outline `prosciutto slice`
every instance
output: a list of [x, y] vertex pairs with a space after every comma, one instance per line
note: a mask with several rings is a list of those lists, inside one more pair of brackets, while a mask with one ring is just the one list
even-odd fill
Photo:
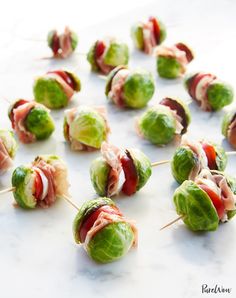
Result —
[[37, 103], [33, 101], [28, 102], [14, 109], [13, 110], [13, 118], [14, 126], [16, 133], [18, 136], [21, 142], [26, 143], [30, 143], [35, 141], [35, 135], [30, 132], [26, 130], [24, 122], [29, 112], [35, 107]]
[[111, 90], [109, 91], [108, 96], [118, 107], [122, 107], [124, 106], [123, 93], [123, 87], [126, 79], [129, 74], [129, 70], [127, 69], [120, 69], [115, 75], [112, 80], [111, 86]]
[[101, 148], [101, 152], [103, 157], [110, 166], [111, 168], [109, 174], [107, 186], [107, 196], [109, 197], [117, 194], [119, 190], [118, 191], [119, 185], [119, 177], [122, 170], [121, 158], [121, 154], [120, 149], [112, 145], [105, 142], [103, 142]]
[[236, 148], [236, 116], [230, 124], [228, 128], [227, 135], [229, 143], [235, 148]]
[[136, 227], [133, 221], [130, 221], [126, 219], [122, 216], [111, 214], [105, 212], [101, 212], [96, 220], [93, 225], [93, 226], [88, 232], [86, 236], [84, 244], [85, 250], [87, 250], [88, 245], [90, 241], [95, 235], [98, 232], [106, 226], [112, 223], [119, 222], [125, 222], [129, 224], [130, 224], [131, 227], [134, 234], [134, 240], [132, 246], [137, 246], [138, 238], [138, 232]]
[[52, 78], [56, 80], [61, 86], [63, 89], [65, 93], [69, 100], [73, 96], [74, 92], [73, 88], [70, 87], [70, 85], [66, 83], [66, 81], [61, 78], [62, 77], [58, 75], [58, 74], [50, 72], [45, 75], [46, 78]]
[[61, 50], [60, 55], [62, 58], [66, 58], [71, 55], [72, 51], [73, 53], [71, 37], [71, 32], [69, 28], [67, 27], [66, 26], [64, 33], [59, 36], [59, 45]]
[[143, 23], [143, 34], [144, 48], [144, 52], [150, 55], [152, 54], [153, 50], [153, 49], [157, 44], [155, 35], [154, 31], [153, 24], [152, 22], [146, 22], [148, 23]]
[[179, 115], [178, 115], [176, 110], [173, 110], [168, 106], [165, 107], [170, 110], [171, 113], [176, 121], [176, 127], [175, 134], [181, 134], [182, 130], [183, 130], [182, 119]]
[[0, 174], [4, 173], [6, 171], [13, 166], [13, 162], [3, 142], [1, 138], [0, 140]]

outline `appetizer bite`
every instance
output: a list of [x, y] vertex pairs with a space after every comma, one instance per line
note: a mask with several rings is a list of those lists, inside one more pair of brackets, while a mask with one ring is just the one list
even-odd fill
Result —
[[54, 204], [57, 198], [64, 195], [67, 195], [68, 193], [69, 184], [67, 178], [67, 168], [65, 164], [58, 156], [52, 155], [42, 155], [37, 157], [36, 157], [34, 161], [30, 164], [17, 167], [14, 171], [12, 177], [12, 185], [14, 189], [13, 193], [15, 200], [20, 207], [26, 209], [33, 209], [37, 207], [47, 208]]
[[73, 73], [68, 71], [60, 70], [56, 70], [54, 71], [49, 71], [44, 75], [37, 78], [34, 83], [33, 89], [35, 100], [40, 103], [51, 109], [58, 109], [67, 106], [75, 92], [79, 92], [81, 89], [81, 84], [79, 78]]
[[225, 222], [231, 219], [236, 213], [236, 195], [235, 197], [236, 189], [236, 179], [231, 177], [223, 173], [216, 171], [211, 171], [204, 169], [195, 180], [194, 182], [189, 180], [185, 181], [182, 185], [177, 188], [174, 194], [174, 202], [177, 212], [182, 218], [187, 227], [193, 231], [214, 231], [217, 229], [220, 222]]
[[117, 66], [122, 65], [128, 65], [129, 57], [129, 50], [127, 45], [113, 38], [108, 38], [105, 40], [97, 40], [91, 47], [87, 55], [87, 59], [91, 66], [91, 70], [95, 72], [99, 72], [106, 75], [113, 69]]
[[59, 58], [64, 59], [70, 56], [75, 50], [77, 46], [78, 42], [78, 38], [77, 34], [69, 29], [69, 27], [65, 27], [64, 33], [58, 34], [57, 30], [52, 30], [48, 33], [47, 40], [49, 48], [52, 50], [54, 59], [55, 58]]
[[161, 44], [166, 38], [166, 29], [164, 25], [160, 20], [155, 17], [149, 17], [148, 21], [143, 22], [139, 22], [136, 24], [131, 28], [131, 36], [133, 40], [135, 47], [141, 51], [142, 51], [149, 55], [153, 53], [153, 50], [156, 46]]
[[15, 140], [14, 136], [12, 132], [7, 130], [0, 130], [0, 174], [2, 174], [12, 167], [13, 165], [13, 160], [15, 156], [17, 149], [17, 144]]
[[184, 81], [184, 85], [192, 100], [193, 98], [203, 111], [215, 111], [219, 110], [228, 105], [232, 103], [234, 95], [232, 87], [228, 84], [220, 80], [214, 75], [209, 73], [198, 72], [196, 73], [187, 75]]
[[99, 198], [85, 202], [80, 209], [73, 223], [73, 229], [75, 242], [83, 245], [90, 258], [95, 261], [101, 263], [106, 263], [115, 261], [127, 254], [131, 247], [137, 245], [137, 229], [133, 221], [131, 221], [125, 218], [119, 209], [111, 199], [103, 197], [105, 198]]
[[107, 120], [106, 111], [105, 107], [95, 107], [82, 106], [74, 108], [65, 111], [64, 124], [63, 128], [65, 140], [69, 142], [72, 150], [79, 151], [91, 151], [95, 150], [100, 149], [102, 142], [106, 140], [110, 131]]
[[155, 86], [153, 77], [151, 73], [144, 70], [135, 70], [131, 71], [125, 66], [118, 66], [109, 73], [106, 84], [105, 93], [108, 99], [109, 99], [120, 108], [133, 108], [135, 109], [142, 108], [147, 105], [147, 104], [152, 97], [155, 90]]
[[203, 169], [208, 168], [212, 170], [224, 171], [226, 167], [227, 163], [227, 158], [225, 150], [221, 146], [205, 140], [199, 141], [191, 141], [186, 138], [183, 138], [181, 144], [176, 150], [174, 154], [171, 162], [171, 166], [172, 174], [175, 179], [178, 183], [182, 183], [186, 180], [194, 180], [197, 176]]
[[164, 98], [159, 104], [155, 106], [148, 109], [138, 120], [136, 124], [137, 131], [140, 136], [148, 140], [152, 143], [156, 145], [165, 145], [169, 143], [176, 138], [178, 139], [186, 132], [191, 120], [190, 112], [186, 104], [184, 104], [181, 100], [177, 99], [169, 98]]
[[194, 59], [194, 55], [191, 49], [185, 44], [181, 43], [178, 43], [172, 46], [159, 46], [156, 51], [157, 57], [157, 71], [160, 77], [170, 79], [174, 79], [180, 77], [186, 72], [186, 68], [189, 63]]
[[235, 149], [236, 149], [236, 111], [235, 109], [225, 114], [222, 123], [222, 133], [225, 137], [230, 145]]
[[22, 143], [30, 143], [34, 142], [38, 140], [43, 140], [48, 138], [53, 132], [55, 128], [53, 120], [51, 116], [50, 117], [50, 112], [45, 106], [40, 104], [36, 102], [23, 99], [17, 99], [10, 107], [8, 113], [9, 118], [12, 124], [13, 129]]
[[147, 156], [138, 149], [127, 149], [123, 151], [113, 145], [103, 142], [101, 148], [101, 152], [102, 156], [95, 159], [92, 163], [90, 169], [90, 178], [93, 186], [97, 194], [101, 196], [113, 196], [117, 194], [121, 191], [125, 194], [129, 196], [140, 190], [147, 182], [152, 173], [151, 163]]

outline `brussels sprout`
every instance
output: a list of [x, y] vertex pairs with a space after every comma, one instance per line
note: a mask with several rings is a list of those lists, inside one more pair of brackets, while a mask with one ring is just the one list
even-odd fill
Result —
[[138, 180], [137, 191], [139, 190], [146, 184], [152, 173], [151, 163], [149, 159], [144, 153], [137, 149], [127, 149], [128, 154], [130, 155], [134, 163], [138, 177]]
[[109, 46], [105, 54], [104, 59], [104, 63], [111, 66], [115, 67], [119, 65], [127, 65], [129, 60], [129, 51], [128, 47], [125, 43], [121, 43], [116, 41], [112, 41]]
[[193, 231], [213, 231], [217, 229], [219, 222], [219, 218], [215, 208], [211, 200], [207, 194], [193, 182], [188, 180], [176, 189], [174, 194], [174, 198], [173, 198], [177, 213], [181, 216], [183, 216], [183, 220], [187, 227]]
[[167, 57], [159, 56], [157, 60], [157, 71], [160, 77], [169, 79], [173, 79], [178, 78], [181, 74], [182, 67], [180, 63], [174, 58], [172, 57]]
[[107, 187], [108, 179], [111, 167], [108, 164], [104, 158], [100, 157], [99, 157], [93, 161], [90, 168], [90, 178], [93, 186], [97, 194], [101, 196], [105, 196], [107, 192]]
[[143, 50], [144, 48], [144, 44], [143, 31], [142, 24], [140, 23], [136, 25], [134, 25], [131, 29], [131, 36], [134, 42], [136, 48], [140, 49], [138, 50]]
[[134, 234], [131, 227], [129, 223], [123, 222], [115, 222], [106, 226], [101, 230], [91, 239], [86, 248], [88, 255], [95, 261], [101, 263], [106, 263], [114, 261], [119, 259], [127, 253], [131, 247], [134, 241]]
[[153, 80], [152, 74], [144, 70], [137, 70], [131, 72], [126, 79], [124, 84], [123, 89], [124, 102], [127, 107], [136, 108], [141, 108], [145, 106], [152, 97], [154, 93], [155, 89], [154, 78]]
[[99, 67], [97, 65], [95, 58], [95, 52], [97, 44], [97, 42], [95, 42], [91, 47], [89, 50], [89, 52], [87, 54], [87, 60], [90, 64], [91, 66], [91, 70], [95, 72], [98, 72], [99, 71]]
[[5, 147], [8, 153], [11, 158], [14, 158], [17, 150], [18, 146], [15, 140], [14, 135], [11, 131], [5, 130], [0, 130], [0, 138], [4, 144]]
[[139, 129], [142, 135], [152, 143], [158, 145], [164, 145], [172, 141], [174, 137], [176, 128], [176, 121], [170, 110], [166, 106], [158, 105], [147, 110], [140, 118], [138, 123]]
[[228, 84], [225, 83], [218, 80], [215, 80], [208, 86], [207, 91], [207, 95], [208, 101], [211, 106], [213, 110], [219, 110], [223, 108], [223, 107], [232, 103], [234, 96], [232, 87]]
[[171, 166], [172, 174], [176, 181], [181, 184], [184, 181], [189, 179], [189, 176], [192, 170], [196, 165], [198, 161], [193, 152], [190, 148], [186, 147], [178, 147], [175, 152], [171, 162]]
[[14, 171], [12, 177], [12, 186], [16, 188], [15, 189], [13, 193], [15, 199], [19, 206], [25, 209], [32, 209], [36, 207], [37, 202], [35, 198], [32, 194], [34, 179], [32, 179], [32, 176], [34, 172], [30, 167], [22, 166], [18, 166]]
[[54, 78], [46, 77], [39, 77], [35, 82], [33, 88], [34, 96], [36, 101], [46, 106], [51, 109], [58, 109], [64, 107], [68, 105], [68, 98], [63, 88]]
[[79, 233], [82, 222], [92, 213], [99, 208], [105, 205], [114, 206], [115, 206], [115, 204], [111, 199], [104, 197], [103, 198], [99, 198], [88, 201], [83, 204], [80, 209], [74, 220], [73, 225], [73, 231], [75, 242], [79, 244], [81, 243], [81, 241]]
[[76, 115], [74, 119], [70, 125], [70, 136], [71, 138], [80, 142], [88, 146], [99, 149], [101, 146], [102, 142], [106, 140], [107, 136], [107, 128], [106, 123], [104, 119], [96, 110], [89, 107], [81, 106], [77, 109]]
[[48, 138], [53, 132], [55, 128], [53, 120], [48, 111], [42, 106], [37, 106], [31, 110], [28, 114], [25, 120], [25, 125], [27, 130], [33, 134], [34, 134], [37, 140], [43, 140]]

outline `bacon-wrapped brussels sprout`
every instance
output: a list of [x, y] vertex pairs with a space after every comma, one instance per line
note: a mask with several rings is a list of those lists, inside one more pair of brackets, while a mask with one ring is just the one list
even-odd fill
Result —
[[176, 150], [173, 156], [171, 163], [171, 167], [173, 176], [178, 183], [182, 183], [186, 180], [194, 180], [201, 170], [205, 168], [212, 170], [224, 171], [226, 167], [227, 163], [227, 157], [224, 149], [219, 145], [205, 140], [199, 141], [191, 141], [184, 137], [180, 145]]
[[232, 87], [228, 84], [218, 79], [215, 75], [208, 73], [200, 72], [195, 73], [187, 75], [184, 81], [184, 85], [187, 91], [191, 97], [195, 100], [202, 110], [207, 111], [215, 111], [219, 110], [228, 105], [232, 103], [234, 95]]
[[189, 63], [194, 59], [194, 56], [192, 50], [186, 45], [182, 43], [178, 43], [172, 46], [159, 46], [156, 51], [157, 55], [157, 71], [160, 77], [170, 79], [174, 79], [180, 77], [186, 72], [186, 68]]
[[158, 145], [163, 145], [167, 144], [173, 140], [176, 136], [180, 136], [186, 132], [191, 119], [189, 110], [187, 106], [181, 100], [169, 98], [165, 98], [157, 105], [149, 109], [138, 119], [137, 126], [138, 133], [143, 137], [148, 140], [152, 143]]
[[144, 70], [135, 70], [131, 71], [125, 66], [118, 66], [109, 73], [107, 80], [105, 93], [108, 98], [116, 105], [121, 108], [125, 107], [138, 109], [139, 108], [143, 108], [149, 101], [152, 97], [155, 90], [155, 86], [153, 77], [151, 73]]
[[13, 165], [13, 160], [14, 158], [18, 147], [13, 134], [11, 131], [7, 130], [0, 130], [0, 174], [2, 174], [12, 167]]
[[160, 20], [155, 17], [149, 17], [149, 19], [145, 22], [139, 22], [132, 27], [131, 30], [131, 35], [134, 42], [136, 48], [144, 52], [149, 55], [152, 54], [153, 50], [156, 46], [161, 44], [166, 38], [166, 29], [164, 25]]
[[136, 246], [137, 242], [137, 229], [132, 221], [126, 219], [112, 200], [104, 197], [105, 198], [98, 198], [87, 202], [83, 204], [76, 217], [73, 224], [73, 230], [76, 243], [83, 245], [90, 258], [99, 263], [106, 263], [115, 261], [126, 255], [132, 246]]
[[236, 213], [236, 200], [235, 191], [236, 181], [234, 178], [227, 176], [223, 173], [215, 171], [211, 171], [204, 169], [194, 181], [186, 180], [182, 185], [178, 187], [174, 194], [174, 201], [177, 213], [181, 216], [188, 228], [194, 231], [213, 231], [217, 229], [220, 222], [225, 222], [232, 218]]
[[231, 146], [236, 149], [236, 110], [234, 109], [224, 115], [222, 123], [222, 133], [225, 137]]
[[34, 161], [30, 164], [17, 167], [14, 171], [12, 177], [12, 186], [15, 188], [13, 192], [14, 197], [18, 205], [23, 208], [28, 209], [33, 209], [37, 207], [47, 208], [54, 204], [57, 198], [63, 195], [68, 195], [68, 190], [69, 184], [67, 180], [67, 168], [63, 161], [57, 156], [53, 155], [43, 155], [36, 157]]
[[91, 181], [95, 190], [98, 195], [103, 196], [113, 196], [119, 193], [120, 189], [125, 194], [130, 196], [142, 188], [146, 184], [150, 177], [152, 172], [151, 163], [147, 156], [138, 149], [127, 149], [123, 152], [118, 148], [108, 143], [104, 142], [101, 148], [102, 157], [99, 157], [92, 162], [90, 169], [90, 175]]
[[33, 88], [35, 100], [40, 103], [43, 104], [49, 108], [54, 109], [62, 108], [67, 106], [75, 92], [79, 92], [81, 89], [81, 84], [79, 78], [73, 73], [68, 71], [60, 70], [56, 70], [54, 71], [48, 71], [45, 75], [38, 77], [35, 81]]
[[77, 46], [78, 42], [78, 37], [76, 33], [72, 31], [71, 31], [67, 26], [62, 34], [58, 34], [57, 30], [52, 30], [48, 33], [47, 40], [49, 48], [52, 50], [54, 59], [55, 58], [59, 58], [63, 59], [69, 57], [75, 50]]
[[53, 119], [50, 115], [50, 111], [44, 106], [34, 101], [30, 101], [22, 99], [19, 99], [12, 104], [9, 109], [8, 114], [10, 121], [11, 119], [12, 126], [19, 139], [23, 143], [31, 143], [37, 140], [43, 140], [48, 138], [53, 132], [55, 128]]
[[70, 143], [72, 150], [85, 151], [91, 151], [95, 150], [100, 149], [102, 142], [106, 140], [110, 131], [107, 120], [106, 115], [106, 111], [104, 107], [95, 107], [82, 106], [65, 111], [64, 126], [64, 136], [66, 140]]
[[117, 66], [122, 65], [128, 65], [129, 57], [129, 50], [127, 45], [113, 38], [108, 38], [110, 39], [102, 40], [97, 40], [91, 47], [87, 55], [87, 59], [91, 66], [92, 71], [99, 72], [106, 75], [113, 69]]

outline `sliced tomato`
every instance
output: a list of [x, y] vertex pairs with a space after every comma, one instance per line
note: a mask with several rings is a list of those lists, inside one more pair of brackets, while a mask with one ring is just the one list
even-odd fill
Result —
[[104, 205], [93, 212], [82, 222], [79, 233], [81, 242], [83, 243], [85, 240], [86, 236], [88, 232], [92, 227], [97, 219], [100, 213], [103, 212], [110, 214], [115, 214], [121, 216], [122, 216], [122, 214], [119, 209], [115, 206]]
[[213, 191], [211, 190], [209, 186], [202, 184], [198, 186], [204, 191], [205, 191], [211, 200], [215, 208], [220, 219], [224, 216], [225, 212], [225, 210], [223, 202], [219, 196]]
[[193, 60], [194, 56], [191, 50], [183, 43], [178, 43], [174, 45], [180, 50], [185, 52], [187, 60], [189, 61], [187, 62], [191, 62]]
[[12, 123], [13, 130], [15, 128], [14, 117], [14, 112], [13, 110], [22, 105], [29, 102], [29, 101], [24, 99], [20, 99], [16, 102], [15, 103], [10, 112], [9, 117]]
[[203, 142], [202, 147], [207, 157], [208, 163], [208, 167], [212, 170], [217, 170], [216, 157], [217, 157], [216, 152], [214, 146], [206, 143], [204, 143]]
[[129, 196], [135, 193], [137, 188], [138, 182], [138, 177], [137, 172], [133, 161], [126, 153], [121, 159], [122, 166], [125, 176], [125, 181], [122, 188], [123, 193], [124, 193]]
[[102, 41], [97, 41], [95, 49], [95, 57], [98, 58], [104, 53], [106, 46], [104, 42]]
[[35, 183], [34, 181], [35, 191], [34, 195], [37, 201], [38, 200], [41, 198], [43, 191], [43, 185], [41, 177], [37, 171], [36, 169], [35, 171]]
[[75, 89], [75, 85], [73, 80], [70, 76], [66, 71], [58, 70], [54, 71], [51, 71], [47, 72], [48, 74], [53, 73], [51, 74], [56, 74], [62, 78], [73, 90]]
[[156, 18], [154, 17], [150, 17], [149, 19], [150, 23], [151, 21], [153, 25], [153, 29], [157, 44], [161, 43], [160, 42], [160, 27]]

